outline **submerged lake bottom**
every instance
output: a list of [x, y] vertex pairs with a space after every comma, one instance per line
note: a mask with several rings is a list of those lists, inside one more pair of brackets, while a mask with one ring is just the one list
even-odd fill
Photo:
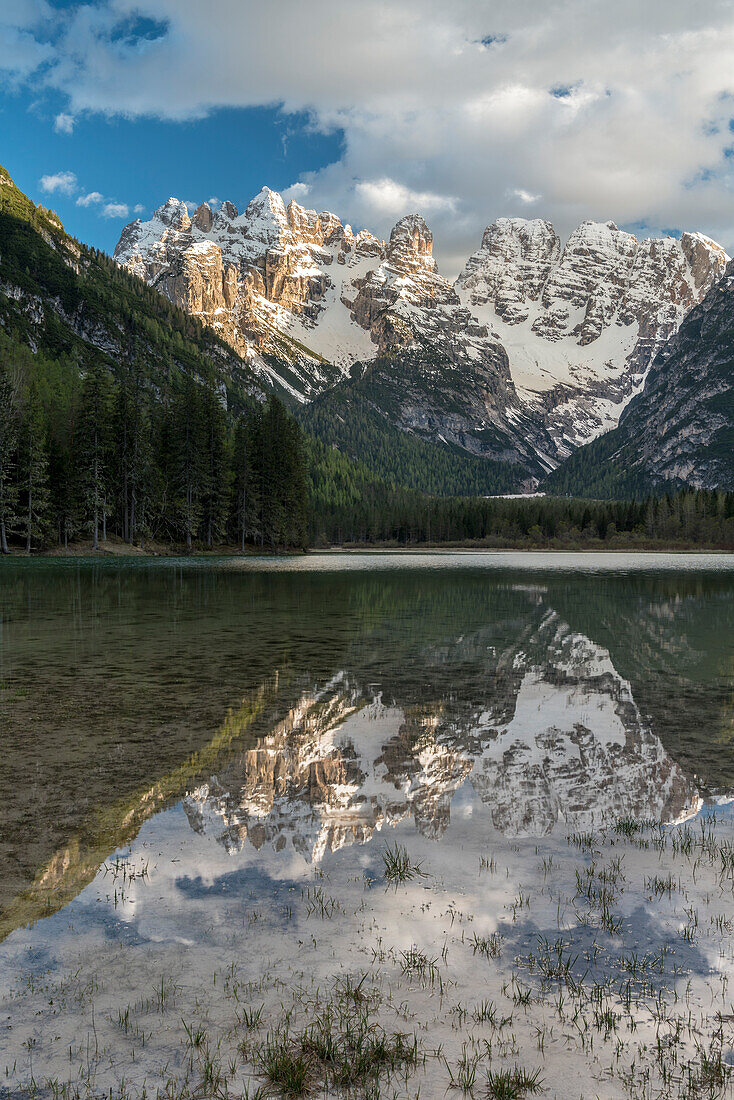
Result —
[[318, 554], [292, 560], [0, 563], [0, 730], [4, 752], [0, 797], [0, 1097], [445, 1097], [712, 1097], [733, 1095], [734, 1040], [734, 561], [725, 555]]

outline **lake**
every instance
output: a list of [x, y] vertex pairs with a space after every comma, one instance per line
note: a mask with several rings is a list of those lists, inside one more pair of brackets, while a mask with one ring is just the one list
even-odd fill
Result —
[[21, 559], [0, 563], [0, 1096], [433, 1096], [456, 1095], [589, 1097], [729, 1095], [734, 1013], [734, 558], [726, 555], [482, 553], [323, 554], [281, 559]]

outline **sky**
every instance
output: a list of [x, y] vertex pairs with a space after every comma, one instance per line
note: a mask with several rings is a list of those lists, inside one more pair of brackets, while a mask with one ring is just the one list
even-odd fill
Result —
[[546, 217], [565, 236], [583, 219], [609, 220], [645, 236], [696, 228], [734, 250], [734, 0], [440, 0], [207, 0], [0, 0], [0, 160], [26, 194], [57, 211], [70, 233], [111, 252], [125, 223], [146, 216], [171, 195], [192, 202], [229, 199], [241, 210], [265, 183], [308, 206], [335, 211], [343, 220], [386, 236], [399, 216], [418, 210], [433, 228], [436, 254], [443, 273], [453, 277], [480, 242], [484, 227], [499, 216]]

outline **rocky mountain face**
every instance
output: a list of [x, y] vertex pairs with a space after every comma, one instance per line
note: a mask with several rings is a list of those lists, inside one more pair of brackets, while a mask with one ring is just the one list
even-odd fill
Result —
[[[358, 281], [385, 257], [385, 245], [367, 232], [355, 234], [332, 214], [307, 210], [292, 201], [286, 208], [280, 195], [264, 187], [242, 214], [228, 201], [215, 211], [205, 202], [190, 215], [185, 203], [171, 197], [148, 222], [135, 221], [124, 229], [114, 254], [117, 261], [218, 331], [238, 352], [266, 371], [270, 367], [275, 382], [298, 399], [308, 399], [341, 378], [343, 368], [360, 355], [371, 355], [373, 347], [369, 333], [354, 321], [341, 303], [342, 296], [350, 301], [356, 298]], [[275, 356], [291, 366], [291, 372], [271, 364]], [[321, 339], [305, 343], [318, 323]]]
[[333, 213], [309, 210], [264, 187], [241, 215], [229, 201], [216, 210], [203, 203], [191, 215], [183, 202], [170, 198], [147, 223], [138, 220], [125, 228], [115, 251], [116, 260], [217, 330], [233, 347], [293, 397], [305, 402], [336, 384], [348, 388], [355, 363], [372, 371], [374, 408], [404, 430], [514, 464], [536, 478], [555, 466], [578, 445], [615, 426], [627, 402], [641, 387], [653, 355], [722, 274], [727, 258], [722, 248], [700, 234], [686, 233], [679, 239], [640, 240], [610, 224], [583, 223], [564, 246], [549, 222], [502, 218], [486, 229], [481, 245], [453, 285], [438, 272], [430, 229], [418, 213], [400, 219], [386, 243], [365, 230], [355, 233]]
[[265, 375], [253, 370], [250, 361], [239, 357], [232, 348], [181, 310], [175, 310], [136, 280], [123, 275], [110, 259], [94, 252], [68, 234], [55, 214], [33, 203], [15, 185], [7, 171], [0, 166], [0, 328], [4, 335], [52, 359], [63, 356], [83, 372], [90, 363], [105, 363], [113, 373], [135, 361], [144, 347], [145, 372], [151, 386], [157, 391], [171, 369], [205, 377], [213, 371], [223, 393], [227, 382], [242, 393], [260, 398], [266, 394]]
[[643, 390], [625, 409], [618, 427], [575, 453], [549, 480], [552, 490], [607, 496], [623, 496], [667, 483], [692, 485], [701, 488], [734, 489], [734, 261], [729, 262], [724, 276], [686, 317], [678, 330], [657, 354], [648, 373]]
[[507, 350], [512, 377], [522, 402], [539, 413], [561, 458], [580, 444], [615, 426], [626, 404], [642, 384], [654, 355], [676, 330], [687, 313], [722, 275], [728, 258], [722, 248], [698, 233], [684, 233], [679, 241], [673, 238], [639, 240], [611, 223], [585, 222], [572, 233], [564, 249], [551, 224], [540, 220], [501, 219], [485, 231], [481, 249], [470, 258], [456, 285], [462, 301], [488, 326]]

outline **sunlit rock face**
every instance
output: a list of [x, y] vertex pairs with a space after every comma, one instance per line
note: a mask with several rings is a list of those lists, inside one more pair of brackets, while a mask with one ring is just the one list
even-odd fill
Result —
[[350, 304], [354, 318], [364, 329], [369, 329], [380, 354], [386, 354], [398, 347], [410, 347], [416, 340], [416, 318], [411, 316], [411, 309], [420, 310], [421, 334], [428, 337], [432, 312], [440, 305], [451, 316], [460, 303], [450, 284], [440, 275], [434, 258], [432, 234], [421, 215], [409, 215], [399, 221], [393, 229], [382, 262], [376, 266], [357, 284], [358, 292]]
[[[178, 305], [205, 321], [241, 354], [257, 362], [259, 353], [270, 352], [286, 362], [295, 361], [300, 369], [287, 385], [303, 400], [333, 383], [341, 371], [325, 369], [322, 359], [344, 368], [357, 358], [375, 354], [371, 334], [350, 318], [350, 303], [357, 293], [356, 282], [385, 258], [385, 244], [366, 231], [355, 234], [332, 213], [309, 210], [292, 201], [286, 207], [280, 195], [265, 186], [240, 215], [233, 203], [225, 202], [216, 212], [206, 203], [199, 206], [190, 218], [186, 205], [172, 197], [146, 223], [138, 220], [124, 228], [114, 254], [118, 262], [156, 287]], [[309, 341], [318, 323], [321, 340]], [[298, 343], [281, 340], [291, 335]]]
[[[452, 796], [466, 783], [489, 808], [494, 825], [504, 836], [544, 836], [560, 825], [571, 831], [591, 829], [627, 816], [667, 822], [684, 818], [699, 808], [698, 792], [643, 721], [628, 682], [618, 675], [606, 650], [575, 632], [550, 611], [522, 647], [496, 656], [498, 672], [482, 699], [433, 701], [419, 706], [384, 705], [378, 697], [369, 703], [346, 675], [317, 695], [307, 696], [279, 727], [240, 757], [234, 769], [194, 790], [183, 803], [193, 829], [213, 834], [230, 851], [270, 844], [278, 850], [290, 846], [312, 861], [349, 844], [368, 842], [378, 831], [411, 816], [420, 832], [438, 841], [450, 826]], [[471, 639], [462, 639], [458, 646], [471, 646]]]
[[306, 401], [345, 378], [354, 364], [398, 358], [404, 367], [393, 388], [378, 385], [373, 400], [404, 429], [526, 467], [548, 470], [577, 446], [615, 425], [629, 400], [640, 389], [653, 356], [725, 270], [725, 250], [699, 233], [644, 241], [610, 223], [583, 222], [564, 246], [550, 222], [502, 217], [485, 230], [480, 249], [470, 257], [454, 285], [441, 275], [433, 255], [432, 231], [418, 212], [399, 219], [386, 243], [364, 229], [356, 234], [333, 213], [310, 210], [264, 187], [241, 213], [228, 201], [215, 211], [206, 203], [192, 211], [172, 197], [150, 219], [125, 226], [115, 251], [116, 260], [213, 328], [277, 386]]

